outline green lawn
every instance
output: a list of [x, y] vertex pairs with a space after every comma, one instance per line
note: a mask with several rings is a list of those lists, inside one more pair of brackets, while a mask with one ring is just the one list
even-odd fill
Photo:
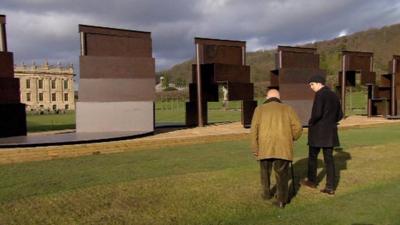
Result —
[[[400, 212], [400, 152], [398, 148], [400, 141], [400, 125], [385, 125], [373, 128], [347, 129], [340, 132], [343, 149], [335, 152], [335, 157], [338, 180], [337, 194], [333, 197], [322, 195], [317, 191], [301, 188], [291, 202], [284, 210], [276, 209], [267, 201], [261, 199], [260, 194], [258, 165], [250, 155], [248, 139], [240, 140], [145, 150], [105, 155], [95, 155], [76, 158], [24, 163], [0, 166], [0, 224], [200, 224], [336, 224], [399, 224]], [[305, 134], [296, 144], [294, 167], [296, 171], [296, 181], [305, 176], [307, 151]], [[322, 167], [319, 171], [320, 187], [324, 184]]]
[[72, 111], [64, 114], [46, 114], [42, 115], [34, 114], [27, 114], [27, 126], [28, 132], [48, 131], [53, 130], [74, 129], [75, 127], [75, 112]]

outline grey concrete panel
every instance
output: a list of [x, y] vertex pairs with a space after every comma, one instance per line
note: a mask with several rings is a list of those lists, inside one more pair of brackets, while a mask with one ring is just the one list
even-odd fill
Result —
[[104, 27], [85, 25], [80, 24], [79, 27], [79, 32], [89, 33], [94, 34], [99, 34], [108, 35], [119, 36], [130, 37], [139, 38], [150, 39], [151, 37], [151, 32], [132, 30], [123, 29]]
[[283, 103], [290, 105], [296, 112], [300, 119], [303, 126], [304, 126], [308, 125], [308, 121], [310, 118], [312, 109], [313, 101], [314, 100], [283, 100], [282, 99]]
[[91, 56], [109, 56], [132, 57], [152, 57], [152, 44], [151, 39], [135, 38], [123, 37], [106, 35], [94, 34], [86, 34], [86, 55]]
[[141, 102], [76, 102], [76, 130], [78, 133], [89, 132], [108, 132], [131, 131], [144, 131], [149, 132], [154, 131], [154, 118], [153, 113], [154, 109], [154, 105], [152, 101], [145, 101]]
[[84, 102], [113, 102], [136, 101], [154, 101], [155, 97], [155, 79], [81, 79], [79, 89], [79, 101]]
[[13, 53], [9, 52], [0, 52], [0, 78], [13, 78], [14, 76], [14, 68]]
[[315, 94], [311, 89], [307, 83], [301, 83], [299, 84], [281, 84], [279, 87], [280, 95], [282, 100], [295, 100], [308, 99], [313, 100]]
[[90, 56], [80, 56], [80, 79], [93, 78], [150, 78], [155, 79], [155, 62], [154, 58], [141, 58], [119, 57], [112, 57]]

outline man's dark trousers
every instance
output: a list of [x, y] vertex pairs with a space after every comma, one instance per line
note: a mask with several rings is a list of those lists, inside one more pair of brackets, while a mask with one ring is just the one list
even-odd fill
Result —
[[270, 178], [273, 167], [275, 173], [276, 185], [277, 193], [276, 191], [277, 200], [284, 203], [287, 203], [288, 197], [288, 182], [289, 178], [288, 171], [290, 161], [285, 160], [281, 159], [264, 159], [260, 161], [261, 179], [261, 183], [263, 190], [263, 195], [266, 197], [271, 197], [272, 195], [270, 188]]
[[[333, 190], [334, 190], [335, 182], [335, 170], [333, 154], [333, 147], [327, 147], [329, 148], [324, 147], [323, 150], [324, 161], [326, 170], [326, 189]], [[321, 148], [317, 147], [309, 146], [308, 172], [308, 179], [309, 181], [314, 183], [315, 185], [317, 182], [317, 159]]]

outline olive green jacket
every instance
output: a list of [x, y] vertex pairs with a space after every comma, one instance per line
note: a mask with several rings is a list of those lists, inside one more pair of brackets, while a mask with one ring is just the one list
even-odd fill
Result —
[[288, 160], [293, 161], [293, 142], [302, 136], [302, 126], [296, 112], [288, 105], [283, 104], [276, 98], [272, 98], [267, 100], [264, 104], [257, 107], [254, 112], [251, 127], [251, 133], [252, 151], [257, 154], [257, 160], [272, 158]]

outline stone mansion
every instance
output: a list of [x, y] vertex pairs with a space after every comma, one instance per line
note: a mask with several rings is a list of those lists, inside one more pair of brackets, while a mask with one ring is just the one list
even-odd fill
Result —
[[75, 74], [74, 73], [72, 65], [62, 66], [60, 64], [56, 65], [49, 65], [47, 61], [42, 65], [37, 65], [34, 63], [31, 65], [15, 65], [14, 70], [15, 77], [20, 79], [20, 88], [21, 102], [26, 104], [26, 111], [53, 112], [63, 112], [69, 110], [75, 110], [74, 87], [74, 83], [73, 79]]

